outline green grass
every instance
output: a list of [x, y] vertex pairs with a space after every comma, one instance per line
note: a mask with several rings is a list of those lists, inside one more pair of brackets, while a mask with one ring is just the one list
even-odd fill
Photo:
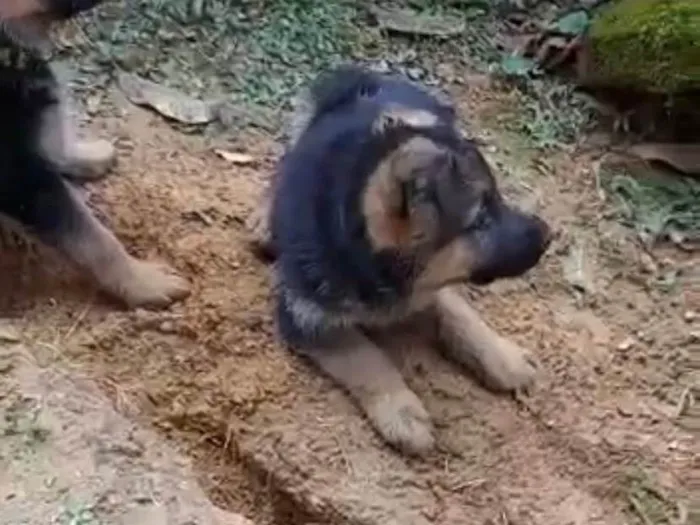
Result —
[[635, 469], [627, 475], [623, 484], [629, 512], [633, 517], [636, 524], [643, 525], [673, 525], [678, 522], [678, 515], [682, 513], [680, 503], [675, 501], [655, 484], [651, 476], [642, 469]]
[[357, 4], [351, 1], [297, 0], [244, 1], [235, 3], [228, 0], [131, 0], [125, 9], [123, 2], [88, 13], [80, 27], [89, 40], [78, 48], [86, 84], [94, 86], [97, 77], [109, 82], [115, 67], [123, 68], [196, 96], [225, 96], [245, 102], [275, 106], [286, 103], [301, 85], [323, 68], [349, 59], [371, 43], [371, 34], [359, 29]]
[[58, 517], [58, 525], [100, 525], [100, 521], [91, 506], [71, 504], [65, 508]]
[[[88, 13], [80, 25], [85, 41], [64, 53], [63, 58], [74, 59], [77, 53], [82, 73], [75, 82], [75, 89], [90, 91], [112, 82], [116, 68], [125, 69], [197, 97], [223, 97], [231, 102], [277, 109], [286, 107], [299, 88], [328, 66], [355, 59], [385, 59], [398, 68], [417, 66], [432, 74], [441, 63], [464, 64], [483, 72], [498, 68], [503, 56], [494, 39], [500, 27], [501, 18], [491, 0], [473, 0], [448, 6], [438, 0], [409, 0], [405, 4], [420, 13], [463, 17], [467, 22], [464, 35], [446, 39], [381, 34], [369, 24], [362, 2], [350, 0], [194, 0], [120, 0]], [[527, 136], [535, 147], [554, 147], [574, 141], [591, 120], [591, 111], [567, 84], [551, 79], [531, 76], [528, 72], [515, 81], [525, 101], [511, 126]]]
[[700, 235], [700, 182], [690, 178], [675, 176], [648, 178], [634, 177], [628, 173], [605, 169], [601, 175], [601, 181], [615, 203], [617, 215], [624, 224], [636, 230], [640, 235], [653, 241], [674, 232], [690, 236]]

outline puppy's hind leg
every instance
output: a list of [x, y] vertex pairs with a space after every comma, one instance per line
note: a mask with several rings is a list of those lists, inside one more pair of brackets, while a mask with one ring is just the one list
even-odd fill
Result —
[[116, 164], [117, 159], [116, 150], [110, 142], [102, 139], [87, 139], [79, 137], [71, 111], [68, 93], [60, 92], [57, 87], [57, 96], [59, 101], [45, 110], [40, 132], [39, 145], [43, 154], [50, 162], [59, 167], [64, 176], [76, 182], [83, 182], [97, 180], [106, 176]]
[[12, 219], [18, 222], [46, 243], [56, 248], [96, 279], [102, 289], [125, 302], [130, 307], [144, 306], [163, 307], [188, 295], [189, 285], [185, 280], [175, 275], [166, 267], [156, 263], [139, 260], [131, 256], [108, 228], [101, 224], [66, 181], [43, 159], [33, 157], [24, 164], [21, 175], [16, 175], [9, 184], [5, 180], [0, 198], [0, 209]]
[[537, 365], [532, 355], [514, 343], [498, 334], [491, 329], [469, 303], [464, 285], [452, 285], [438, 290], [435, 305], [438, 317], [439, 337], [450, 357], [474, 371], [488, 386], [495, 390], [510, 391], [529, 386], [534, 382], [537, 371]]
[[333, 345], [326, 345], [301, 352], [309, 358], [338, 384], [345, 388], [365, 413], [376, 430], [387, 442], [409, 454], [421, 455], [430, 451], [435, 446], [430, 418], [422, 403], [406, 384], [399, 371], [381, 349], [357, 330], [349, 329], [335, 340]]

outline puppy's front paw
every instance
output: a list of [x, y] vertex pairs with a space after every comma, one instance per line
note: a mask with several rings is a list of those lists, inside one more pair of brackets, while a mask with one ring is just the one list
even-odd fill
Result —
[[428, 453], [434, 446], [433, 430], [430, 418], [422, 403], [414, 393], [406, 388], [397, 391], [376, 396], [369, 402], [365, 404], [366, 413], [376, 429], [383, 437], [389, 443], [409, 454], [420, 455]]
[[539, 370], [539, 365], [531, 353], [505, 338], [501, 338], [497, 347], [487, 351], [482, 363], [484, 379], [488, 386], [496, 390], [511, 391], [523, 389], [533, 385]]
[[107, 288], [120, 298], [131, 308], [142, 307], [164, 308], [174, 302], [183, 299], [190, 294], [190, 284], [183, 278], [175, 274], [171, 268], [161, 263], [147, 261], [131, 258], [127, 269], [123, 269], [119, 274], [118, 278], [107, 284]]
[[270, 201], [265, 197], [260, 204], [253, 210], [246, 220], [245, 225], [251, 245], [259, 254], [265, 257], [272, 257], [272, 237], [270, 227]]
[[98, 139], [96, 140], [81, 140], [71, 144], [69, 152], [67, 156], [65, 170], [68, 176], [77, 180], [86, 181], [96, 180], [104, 177], [115, 167], [117, 160], [117, 155], [115, 147], [109, 142], [105, 140]]

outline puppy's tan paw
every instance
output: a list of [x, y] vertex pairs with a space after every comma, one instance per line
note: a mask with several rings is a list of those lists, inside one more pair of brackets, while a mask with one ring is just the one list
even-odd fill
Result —
[[161, 263], [139, 260], [132, 257], [126, 270], [121, 272], [119, 278], [108, 284], [108, 288], [131, 308], [140, 307], [164, 308], [174, 302], [186, 298], [190, 292], [190, 284], [183, 278], [173, 273], [171, 268]]
[[96, 180], [104, 177], [113, 169], [117, 161], [117, 155], [115, 147], [109, 142], [105, 140], [97, 139], [99, 140], [81, 141], [77, 141], [71, 145], [65, 168], [69, 176], [78, 180]]
[[365, 406], [369, 418], [377, 430], [387, 442], [395, 446], [408, 454], [421, 455], [428, 453], [434, 446], [433, 427], [429, 416], [422, 403], [415, 394], [407, 389], [378, 396]]
[[525, 389], [533, 385], [538, 374], [539, 366], [533, 355], [518, 345], [506, 339], [502, 339], [497, 347], [487, 352], [483, 361], [483, 372], [486, 383], [495, 390], [510, 391]]
[[267, 255], [271, 250], [271, 245], [270, 212], [270, 203], [265, 199], [257, 208], [253, 210], [246, 220], [245, 225], [251, 245], [262, 254]]

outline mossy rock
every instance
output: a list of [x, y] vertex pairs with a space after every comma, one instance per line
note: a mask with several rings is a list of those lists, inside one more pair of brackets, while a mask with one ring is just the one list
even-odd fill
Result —
[[592, 21], [588, 37], [589, 53], [587, 72], [583, 75], [588, 77], [587, 83], [629, 88], [658, 93], [675, 93], [700, 89], [700, 0], [620, 0], [605, 9]]

